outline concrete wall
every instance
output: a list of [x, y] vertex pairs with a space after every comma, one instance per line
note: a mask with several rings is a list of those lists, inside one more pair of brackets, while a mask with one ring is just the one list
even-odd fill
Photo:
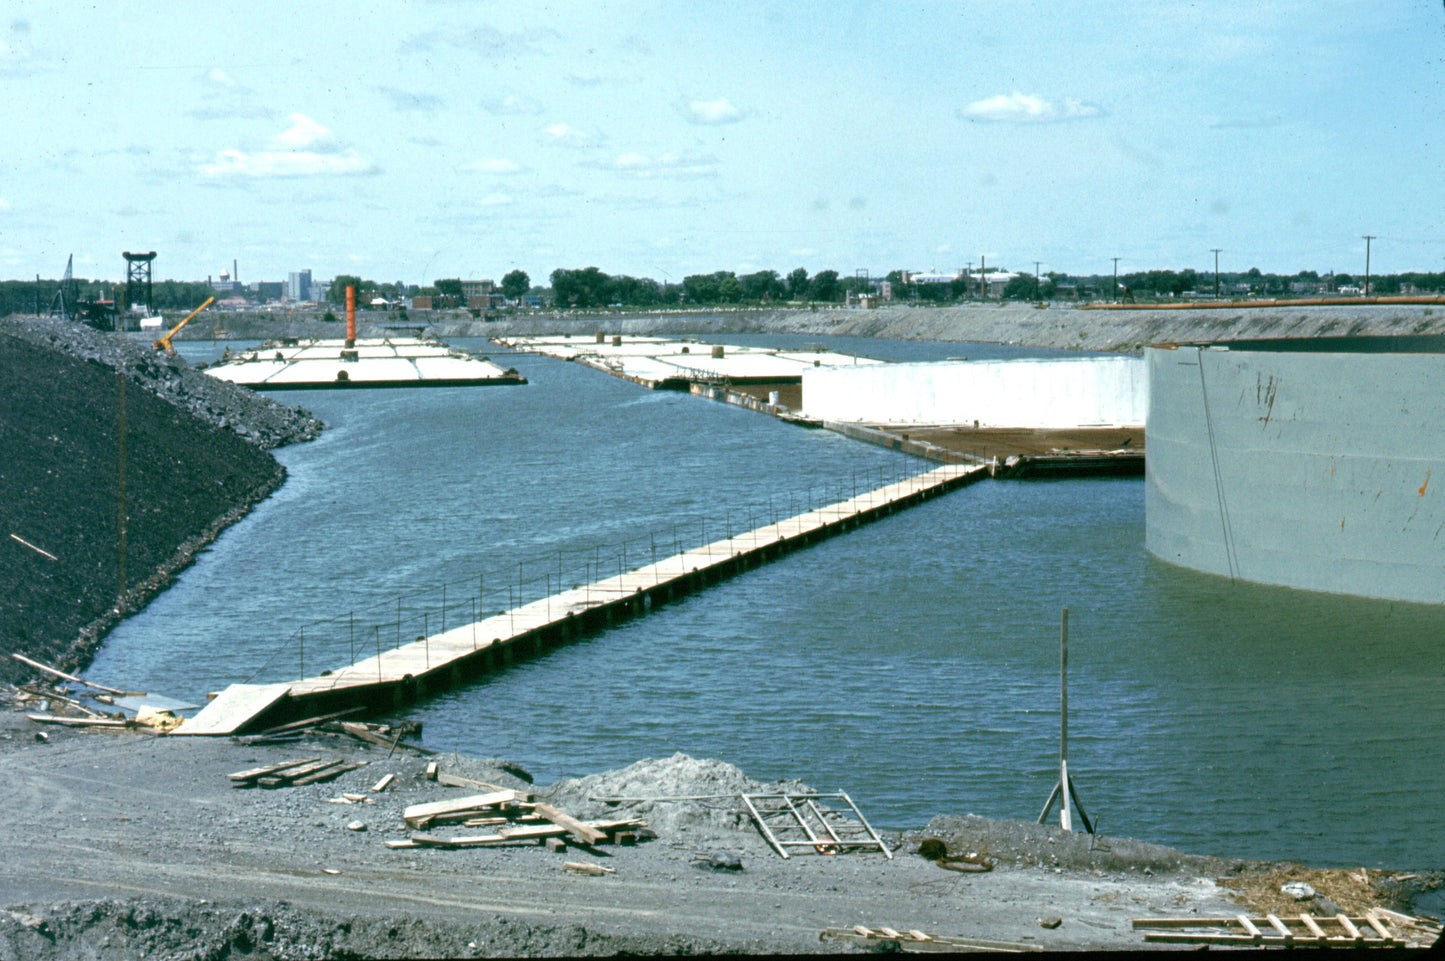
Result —
[[1148, 405], [1146, 368], [1141, 357], [1087, 357], [1083, 358], [892, 364], [861, 368], [820, 368], [803, 373], [803, 405], [806, 416], [834, 421], [898, 424], [973, 424], [988, 427], [1063, 428], [1104, 425], [1143, 425]]
[[1157, 558], [1189, 568], [1253, 582], [1340, 594], [1445, 604], [1445, 419], [1445, 353], [1358, 353], [1178, 347], [1146, 350], [1150, 387], [1146, 473], [1146, 546]]

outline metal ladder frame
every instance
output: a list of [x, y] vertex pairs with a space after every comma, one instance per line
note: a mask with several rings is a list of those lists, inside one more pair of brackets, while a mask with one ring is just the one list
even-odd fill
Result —
[[[743, 801], [764, 837], [783, 859], [790, 858], [787, 847], [809, 848], [820, 853], [835, 853], [849, 847], [878, 848], [890, 861], [893, 855], [887, 846], [846, 793], [839, 792], [831, 794], [741, 794]], [[827, 815], [839, 815], [844, 812], [825, 811], [816, 803], [823, 799], [837, 799], [846, 804], [867, 838], [841, 838]], [[767, 822], [766, 815], [792, 815], [792, 822], [786, 827], [796, 830], [800, 829], [806, 837], [802, 840], [785, 840], [778, 837]], [[756, 802], [781, 801], [781, 807], [760, 809]], [[807, 821], [810, 813], [827, 836], [819, 835]]]

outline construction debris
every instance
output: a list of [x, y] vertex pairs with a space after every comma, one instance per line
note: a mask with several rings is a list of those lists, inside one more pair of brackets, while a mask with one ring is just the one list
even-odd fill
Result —
[[394, 782], [397, 776], [393, 773], [389, 773], [385, 775], [370, 789], [372, 793], [380, 793], [386, 790], [389, 785]]
[[563, 869], [571, 873], [595, 876], [603, 876], [616, 873], [616, 869], [601, 865], [568, 861], [563, 864]]
[[1309, 913], [1283, 917], [1271, 913], [1254, 917], [1241, 914], [1231, 918], [1158, 918], [1134, 919], [1130, 922], [1135, 930], [1146, 930], [1145, 942], [1208, 945], [1354, 947], [1399, 947], [1426, 948], [1434, 944], [1441, 934], [1441, 925], [1433, 921], [1375, 907], [1362, 915], [1315, 916]]
[[[410, 805], [403, 810], [403, 822], [414, 831], [406, 840], [387, 840], [386, 846], [393, 849], [434, 848], [456, 849], [521, 843], [546, 844], [551, 850], [562, 850], [554, 842], [573, 843], [583, 847], [616, 842], [619, 835], [645, 826], [645, 821], [635, 818], [583, 822], [549, 804], [533, 802], [531, 794], [517, 790], [499, 789], [484, 793]], [[432, 828], [455, 824], [467, 828], [492, 828], [492, 833], [446, 837], [430, 833]]]
[[274, 764], [229, 774], [228, 778], [238, 787], [251, 787], [274, 788], [286, 786], [300, 786], [327, 781], [347, 772], [365, 766], [367, 761], [346, 761], [341, 758], [326, 760], [316, 757], [311, 757]]
[[1030, 944], [928, 934], [916, 929], [900, 930], [884, 927], [873, 929], [860, 925], [849, 928], [826, 928], [820, 934], [820, 941], [848, 940], [882, 949], [886, 947], [884, 942], [893, 942], [903, 952], [973, 952], [977, 951], [1014, 952], [1042, 952], [1042, 946]]

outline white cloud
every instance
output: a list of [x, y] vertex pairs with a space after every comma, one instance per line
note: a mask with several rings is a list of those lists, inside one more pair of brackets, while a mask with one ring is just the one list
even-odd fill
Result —
[[483, 198], [481, 202], [483, 206], [498, 206], [509, 205], [515, 202], [513, 197], [505, 193], [498, 192], [490, 194]]
[[1071, 98], [1053, 101], [1036, 96], [1015, 92], [1008, 95], [999, 95], [970, 103], [958, 111], [958, 117], [972, 121], [1014, 123], [1049, 123], [1100, 116], [1105, 113], [1100, 106]]
[[508, 175], [522, 172], [524, 168], [516, 162], [506, 158], [486, 158], [463, 164], [459, 169], [463, 171], [499, 175]]
[[743, 114], [723, 96], [715, 100], [705, 101], [691, 101], [686, 104], [683, 113], [692, 124], [718, 125], [736, 122], [742, 119]]
[[715, 158], [704, 155], [666, 153], [656, 157], [634, 152], [622, 154], [611, 160], [597, 162], [591, 165], [635, 179], [692, 179], [717, 176]]
[[274, 144], [281, 147], [298, 148], [323, 144], [330, 141], [332, 137], [330, 129], [303, 114], [295, 113], [288, 116], [292, 123], [291, 127], [272, 138]]
[[10, 205], [7, 199], [3, 197], [0, 197], [0, 211], [5, 211], [10, 209]]
[[330, 129], [303, 114], [294, 113], [290, 115], [292, 126], [270, 138], [269, 149], [250, 152], [234, 149], [221, 150], [212, 162], [201, 164], [200, 171], [208, 177], [284, 178], [371, 174], [377, 172], [377, 168], [353, 149], [342, 149], [335, 141]]
[[584, 147], [594, 145], [598, 139], [584, 132], [575, 129], [564, 123], [559, 122], [543, 129], [544, 138], [548, 143], [571, 147]]

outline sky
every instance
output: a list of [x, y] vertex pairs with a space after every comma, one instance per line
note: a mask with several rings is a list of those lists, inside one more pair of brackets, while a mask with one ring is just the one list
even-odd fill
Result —
[[721, 270], [953, 271], [971, 264], [1085, 274], [1188, 268], [1231, 271], [1363, 273], [1368, 234], [1372, 273], [1445, 270], [1445, 6], [1440, 0], [1220, 0], [787, 2], [497, 2], [493, 0], [123, 3], [5, 0], [0, 10], [0, 279], [58, 278], [72, 253], [77, 277], [124, 279], [123, 251], [157, 251], [154, 279], [205, 280], [238, 263], [241, 281], [282, 280], [291, 270], [424, 285], [438, 278], [495, 279], [518, 267], [543, 284], [553, 269], [587, 267], [665, 281]]

